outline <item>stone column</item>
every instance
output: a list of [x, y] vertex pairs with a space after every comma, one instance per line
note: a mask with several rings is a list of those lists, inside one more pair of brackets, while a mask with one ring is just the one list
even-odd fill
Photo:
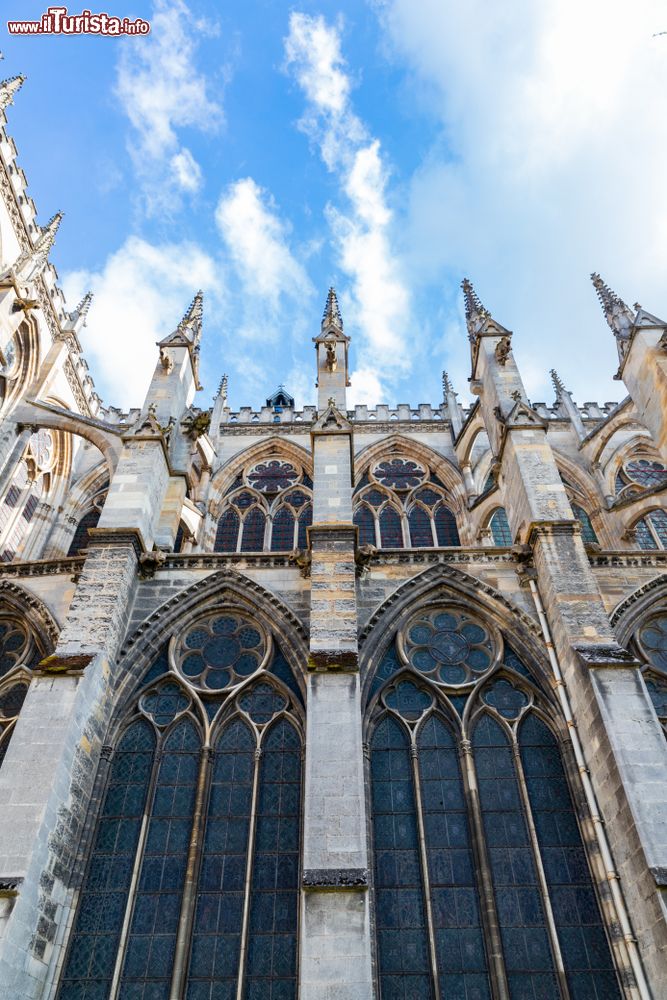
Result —
[[[352, 522], [352, 427], [332, 402], [322, 412], [313, 429], [314, 479], [314, 518], [308, 534], [311, 551], [311, 630], [307, 701], [304, 840], [300, 975], [300, 1000], [368, 1000], [373, 996], [361, 708], [358, 660], [355, 561], [356, 528]], [[343, 403], [347, 372], [319, 368], [320, 392]], [[320, 341], [318, 354], [326, 349]]]
[[499, 343], [502, 338], [489, 325], [481, 327], [473, 351], [475, 380], [488, 435], [501, 457], [506, 493], [507, 515], [514, 537], [534, 564], [538, 586], [577, 723], [584, 738], [584, 750], [618, 871], [607, 873], [610, 879], [619, 877], [647, 976], [656, 997], [667, 995], [667, 969], [663, 958], [667, 944], [667, 928], [664, 892], [667, 881], [667, 746], [636, 663], [630, 654], [617, 644], [581, 539], [581, 530], [571, 510], [547, 436], [546, 423], [529, 405], [512, 353]]

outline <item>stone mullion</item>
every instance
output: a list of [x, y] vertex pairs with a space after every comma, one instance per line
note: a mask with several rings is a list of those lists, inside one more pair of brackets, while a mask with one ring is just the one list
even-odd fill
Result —
[[239, 954], [239, 963], [236, 996], [237, 1000], [243, 1000], [243, 996], [248, 948], [248, 939], [251, 899], [252, 882], [256, 841], [257, 819], [257, 803], [259, 791], [260, 772], [262, 753], [261, 747], [256, 747], [254, 757], [254, 764], [250, 819], [248, 835], [248, 844], [244, 890], [245, 894], [244, 899]]
[[469, 818], [472, 828], [472, 846], [482, 906], [481, 910], [483, 927], [489, 960], [491, 988], [494, 1000], [509, 1000], [509, 988], [506, 974], [499, 923], [495, 900], [492, 875], [486, 845], [476, 772], [470, 739], [462, 739], [459, 745], [459, 755], [462, 765], [462, 774]]
[[[419, 840], [419, 852], [422, 874], [423, 895], [426, 912], [429, 948], [429, 955], [432, 983], [434, 994], [434, 1000], [440, 1000], [441, 995], [440, 991], [437, 960], [437, 950], [431, 893], [430, 877], [427, 852], [420, 776], [419, 769], [419, 753], [417, 745], [412, 741], [410, 752]], [[412, 738], [414, 742], [414, 732]]]
[[171, 996], [180, 997], [185, 994], [185, 986], [188, 968], [188, 961], [196, 901], [198, 880], [203, 850], [206, 824], [206, 804], [209, 790], [213, 749], [205, 745], [201, 750], [193, 818], [178, 928], [175, 947], [175, 955], [171, 986]]

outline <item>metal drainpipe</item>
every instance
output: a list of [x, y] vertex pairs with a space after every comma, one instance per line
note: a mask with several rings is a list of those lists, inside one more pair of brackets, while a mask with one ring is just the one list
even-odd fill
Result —
[[559, 663], [552, 641], [550, 632], [537, 584], [534, 579], [528, 579], [529, 585], [540, 623], [554, 679], [557, 693], [569, 731], [575, 757], [581, 777], [584, 791], [604, 864], [614, 903], [637, 985], [636, 992], [643, 1000], [652, 1000], [652, 995], [645, 976], [636, 940], [633, 934], [619, 882], [619, 876], [615, 869], [605, 829], [601, 818], [595, 793], [592, 785]]

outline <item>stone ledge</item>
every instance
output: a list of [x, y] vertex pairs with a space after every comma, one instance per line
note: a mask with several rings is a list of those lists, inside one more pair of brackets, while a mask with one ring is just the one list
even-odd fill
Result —
[[357, 673], [359, 668], [358, 650], [311, 650], [307, 663], [307, 669], [311, 672], [338, 672]]
[[331, 891], [341, 890], [346, 891], [364, 889], [368, 889], [368, 870], [363, 868], [353, 868], [341, 869], [306, 869], [303, 874], [302, 885], [306, 891], [322, 890]]
[[656, 885], [661, 888], [667, 888], [667, 867], [663, 866], [652, 866], [650, 870], [655, 880]]
[[599, 643], [588, 645], [574, 643], [573, 647], [581, 662], [589, 668], [639, 668], [639, 664], [635, 657], [627, 650], [615, 643], [603, 644]]

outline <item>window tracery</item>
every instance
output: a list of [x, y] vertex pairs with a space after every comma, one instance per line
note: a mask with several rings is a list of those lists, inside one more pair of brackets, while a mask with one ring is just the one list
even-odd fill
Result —
[[40, 501], [49, 491], [58, 456], [55, 436], [51, 430], [40, 429], [31, 435], [22, 457], [15, 470], [10, 483], [0, 505], [0, 561], [8, 562], [15, 558], [23, 543]]
[[493, 513], [489, 521], [489, 527], [490, 527], [494, 544], [499, 547], [507, 547], [511, 546], [513, 542], [512, 535], [505, 509], [499, 506]]
[[372, 544], [379, 548], [413, 548], [459, 546], [460, 542], [455, 518], [450, 508], [447, 492], [425, 466], [408, 458], [398, 457], [376, 463], [361, 481], [369, 484], [355, 489], [353, 521], [358, 527], [360, 544]]
[[638, 628], [635, 637], [635, 643], [638, 649], [639, 657], [644, 665], [642, 669], [648, 692], [664, 731], [667, 737], [667, 608], [663, 608], [648, 616]]
[[508, 997], [621, 997], [604, 925], [557, 739], [545, 720], [555, 711], [548, 694], [493, 625], [456, 606], [437, 606], [415, 613], [396, 637], [370, 686], [370, 761], [375, 901], [380, 997], [456, 997], [492, 1000], [492, 981], [505, 980]]
[[296, 973], [303, 729], [298, 684], [268, 632], [245, 611], [229, 606], [199, 617], [170, 640], [169, 648], [152, 664], [130, 702], [113, 755], [58, 993], [59, 1000], [117, 996], [161, 1000], [177, 995], [189, 1000], [217, 997], [296, 997]]
[[656, 509], [637, 521], [634, 526], [635, 535], [639, 548], [645, 550], [667, 549], [667, 512], [662, 509]]
[[667, 466], [660, 460], [640, 453], [636, 454], [624, 463], [618, 470], [615, 483], [617, 495], [631, 496], [650, 489], [656, 489], [667, 485]]
[[312, 482], [291, 462], [276, 459], [256, 464], [244, 476], [249, 485], [227, 495], [225, 506], [218, 520], [214, 548], [215, 552], [237, 552], [288, 551], [307, 547], [306, 529], [312, 522]]
[[0, 766], [8, 747], [26, 695], [31, 678], [31, 670], [41, 657], [32, 633], [21, 621], [6, 610], [0, 609]]

